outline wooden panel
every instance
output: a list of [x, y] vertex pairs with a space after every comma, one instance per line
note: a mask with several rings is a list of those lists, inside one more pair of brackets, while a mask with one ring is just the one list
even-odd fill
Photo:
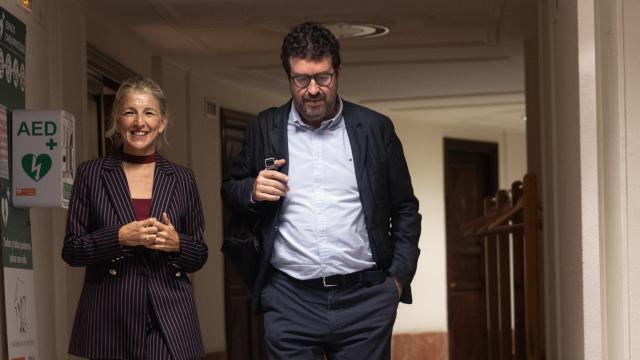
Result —
[[[514, 335], [512, 327], [511, 276], [511, 260], [510, 237], [509, 232], [503, 231], [485, 237], [487, 280], [487, 306], [489, 349], [489, 358], [497, 360], [513, 360], [514, 344]], [[507, 191], [501, 190], [496, 193], [495, 199], [485, 198], [485, 214], [493, 212], [497, 209], [509, 209], [511, 205], [511, 200]]]
[[[486, 305], [487, 327], [485, 336], [488, 336], [488, 359], [496, 360], [500, 358], [499, 352], [500, 342], [498, 335], [500, 323], [499, 306], [498, 259], [498, 239], [497, 235], [491, 235], [484, 238], [485, 257], [486, 291]], [[485, 199], [485, 213], [489, 213], [491, 209], [496, 207], [495, 203], [489, 199]]]
[[497, 190], [497, 144], [449, 139], [445, 139], [445, 204], [446, 212], [448, 307], [450, 359], [455, 360], [480, 360], [489, 359], [487, 351], [487, 327], [485, 289], [485, 253], [483, 241], [478, 237], [462, 237], [461, 225], [483, 214], [483, 198], [492, 194]]
[[449, 293], [448, 306], [457, 309], [465, 309], [464, 316], [452, 316], [449, 320], [449, 327], [450, 331], [455, 331], [456, 337], [449, 337], [450, 359], [490, 359], [487, 353], [486, 314], [484, 293], [477, 291], [456, 291]]
[[[225, 280], [225, 323], [227, 352], [229, 359], [248, 360], [257, 360], [266, 359], [266, 354], [264, 342], [263, 316], [253, 317], [251, 311], [251, 302], [250, 293], [239, 274], [230, 262], [225, 258], [224, 262]], [[255, 116], [222, 108], [221, 115], [222, 171], [224, 175], [241, 149], [244, 138], [244, 129]], [[224, 207], [223, 212], [223, 223], [226, 227], [229, 221], [230, 212]]]
[[524, 186], [526, 190], [524, 193], [524, 205], [525, 241], [524, 245], [525, 265], [525, 319], [527, 347], [527, 359], [536, 360], [541, 360], [545, 358], [544, 332], [544, 319], [542, 274], [541, 243], [539, 241], [537, 179], [535, 175], [531, 174], [527, 174], [524, 178]]
[[544, 338], [544, 318], [541, 268], [541, 245], [538, 239], [539, 231], [539, 206], [537, 198], [536, 178], [532, 173], [524, 176], [524, 183], [517, 181], [512, 184], [512, 197], [504, 190], [497, 191], [496, 195], [484, 198], [484, 215], [462, 225], [466, 237], [483, 236], [485, 251], [485, 277], [488, 348], [488, 357], [493, 360], [538, 360], [545, 359]]

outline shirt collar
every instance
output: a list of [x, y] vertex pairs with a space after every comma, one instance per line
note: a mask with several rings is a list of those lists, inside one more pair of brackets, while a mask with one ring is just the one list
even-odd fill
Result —
[[[335, 128], [343, 123], [342, 111], [343, 113], [343, 103], [340, 97], [337, 98], [339, 107], [337, 112], [335, 116], [330, 119], [323, 121], [318, 129], [330, 129]], [[314, 128], [306, 124], [302, 119], [294, 104], [292, 104], [289, 117], [289, 123], [296, 126], [310, 129], [315, 130]]]

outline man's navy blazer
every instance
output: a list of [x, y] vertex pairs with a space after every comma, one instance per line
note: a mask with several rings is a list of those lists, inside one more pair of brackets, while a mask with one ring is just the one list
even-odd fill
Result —
[[[403, 286], [401, 301], [407, 303], [412, 302], [410, 283], [414, 276], [420, 251], [418, 245], [421, 229], [421, 216], [418, 211], [418, 201], [414, 195], [409, 172], [400, 142], [389, 118], [372, 110], [343, 100], [343, 115], [353, 155], [357, 182], [373, 257], [378, 267], [386, 271], [400, 281]], [[247, 214], [256, 213], [260, 220], [259, 230], [256, 234], [262, 245], [256, 283], [252, 290], [254, 311], [259, 309], [260, 292], [267, 278], [282, 200], [275, 202], [265, 201], [253, 204], [250, 200], [254, 181], [260, 171], [264, 169], [264, 159], [271, 156], [288, 160], [287, 123], [291, 106], [291, 101], [281, 107], [268, 109], [258, 115], [258, 119], [250, 123], [245, 132], [245, 144], [223, 181], [221, 192], [224, 201], [233, 211]], [[272, 154], [265, 154], [264, 137], [260, 129], [268, 129], [273, 149]], [[288, 173], [288, 161], [280, 171]]]
[[193, 272], [201, 268], [207, 260], [207, 247], [203, 239], [204, 223], [200, 199], [192, 172], [157, 155], [152, 194], [151, 216], [160, 219], [163, 212], [167, 213], [180, 238], [180, 253], [170, 253], [138, 247], [123, 247], [118, 240], [119, 227], [135, 220], [135, 214], [126, 178], [121, 164], [120, 153], [82, 163], [78, 168], [70, 200], [66, 233], [62, 254], [63, 259], [72, 266], [86, 266], [84, 284], [77, 309], [68, 352], [82, 357], [106, 359], [140, 359], [144, 357], [145, 333], [148, 319], [149, 305], [153, 307], [173, 359], [193, 359], [205, 356], [191, 282], [185, 273]]

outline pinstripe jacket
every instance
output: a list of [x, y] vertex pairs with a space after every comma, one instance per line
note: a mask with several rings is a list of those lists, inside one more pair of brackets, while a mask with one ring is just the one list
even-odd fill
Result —
[[193, 175], [189, 169], [173, 163], [157, 155], [152, 194], [151, 216], [161, 219], [162, 211], [167, 213], [180, 238], [180, 253], [169, 253], [138, 247], [122, 247], [118, 241], [119, 227], [135, 220], [134, 210], [119, 153], [83, 163], [79, 166], [71, 195], [62, 257], [70, 266], [86, 266], [85, 279], [76, 314], [69, 347], [70, 354], [91, 358], [126, 359], [142, 359], [144, 355], [145, 331], [149, 306], [153, 306], [173, 359], [191, 359], [203, 357], [204, 351], [191, 282], [186, 274], [200, 269], [207, 260], [208, 250], [203, 238], [204, 222], [200, 200]]

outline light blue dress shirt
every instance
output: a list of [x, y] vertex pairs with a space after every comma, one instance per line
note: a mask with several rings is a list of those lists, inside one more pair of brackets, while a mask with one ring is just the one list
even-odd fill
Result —
[[324, 121], [318, 129], [306, 125], [292, 104], [287, 126], [289, 157], [288, 185], [290, 189], [284, 199], [274, 244], [274, 250], [271, 261], [273, 266], [295, 278], [303, 280], [338, 274], [346, 274], [370, 268], [375, 266], [372, 256], [356, 179], [352, 152], [342, 112], [342, 101], [339, 99], [339, 111], [334, 118]]

